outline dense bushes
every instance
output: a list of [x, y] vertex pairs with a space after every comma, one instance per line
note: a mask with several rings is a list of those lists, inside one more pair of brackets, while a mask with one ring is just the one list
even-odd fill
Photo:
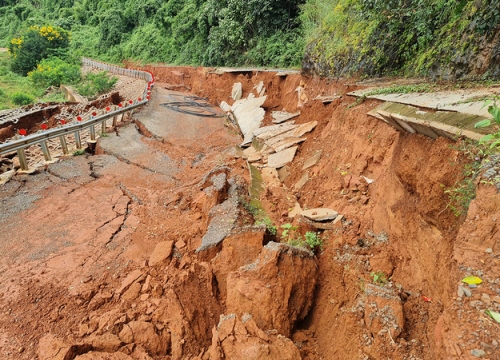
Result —
[[37, 26], [33, 25], [26, 30], [22, 32], [20, 36], [15, 38], [11, 39], [8, 47], [9, 51], [13, 56], [12, 67], [13, 71], [20, 74], [25, 75], [30, 71], [34, 69], [41, 60], [52, 55], [62, 55], [68, 46], [70, 37], [70, 33], [62, 28], [50, 26]]
[[[38, 9], [30, 0], [19, 0], [16, 4], [5, 1], [0, 2], [0, 45], [16, 38], [23, 27], [47, 23], [72, 32], [73, 40], [69, 46], [68, 54], [74, 58], [81, 56], [94, 56], [106, 61], [119, 62], [125, 58], [153, 62], [165, 62], [174, 64], [211, 65], [224, 65], [253, 64], [267, 66], [282, 66], [299, 65], [303, 50], [303, 42], [298, 35], [300, 31], [300, 25], [298, 21], [299, 7], [305, 0], [154, 0], [59, 0], [39, 2]], [[34, 68], [41, 58], [36, 58], [30, 62], [26, 56], [16, 62], [26, 65], [16, 67], [16, 71], [27, 73]]]
[[56, 57], [54, 57], [47, 59], [43, 59], [38, 65], [36, 69], [28, 73], [28, 75], [35, 86], [45, 88], [52, 86], [59, 86], [62, 84], [71, 84], [77, 82], [80, 78], [80, 66], [76, 65], [72, 65]]
[[[356, 74], [373, 76], [390, 74], [425, 75], [448, 78], [474, 74], [483, 74], [488, 68], [490, 75], [500, 76], [499, 59], [500, 43], [494, 43], [500, 20], [500, 0], [333, 0], [308, 0], [301, 16], [308, 42], [304, 67], [324, 75], [335, 75]], [[482, 58], [478, 56], [483, 49], [487, 55]]]

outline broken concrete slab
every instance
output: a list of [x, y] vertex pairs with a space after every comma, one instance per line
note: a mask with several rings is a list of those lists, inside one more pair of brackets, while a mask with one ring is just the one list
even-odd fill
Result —
[[260, 126], [265, 115], [265, 110], [261, 108], [267, 97], [265, 96], [256, 98], [250, 96], [246, 99], [242, 99], [235, 102], [232, 107], [232, 111], [237, 121], [244, 138], [242, 145], [245, 145], [251, 142], [253, 137], [253, 132], [260, 128]]
[[291, 113], [284, 111], [273, 111], [271, 114], [271, 115], [273, 119], [272, 123], [279, 124], [291, 119], [300, 115], [300, 111], [295, 113]]
[[[481, 116], [487, 118], [492, 118], [484, 104], [484, 97], [492, 97], [496, 94], [494, 89], [483, 90], [473, 91], [469, 90], [465, 91], [444, 91], [428, 93], [387, 94], [369, 95], [367, 97], [389, 102], [411, 105], [439, 110], [455, 111], [466, 114]], [[374, 88], [369, 88], [348, 93], [347, 95], [359, 97], [364, 96], [374, 90]]]
[[293, 146], [295, 147], [292, 147], [274, 154], [270, 155], [268, 159], [268, 167], [275, 168], [277, 169], [282, 167], [291, 162], [292, 162], [295, 156], [298, 146]]
[[285, 166], [278, 170], [278, 174], [281, 181], [284, 182], [286, 178], [290, 175], [290, 168], [289, 166]]
[[308, 122], [300, 125], [295, 129], [291, 131], [289, 135], [291, 136], [300, 137], [309, 132], [310, 132], [317, 126], [318, 122], [316, 121], [311, 121], [313, 122]]
[[288, 216], [289, 218], [293, 218], [298, 215], [303, 211], [299, 203], [297, 202], [296, 201], [294, 208], [290, 210]]
[[235, 101], [238, 100], [240, 100], [242, 97], [242, 84], [239, 82], [233, 85], [231, 96]]
[[264, 87], [264, 83], [265, 82], [261, 81], [255, 86], [254, 87], [254, 91], [255, 89], [258, 96], [263, 96], [266, 90]]
[[220, 107], [224, 112], [228, 112], [231, 111], [231, 107], [227, 102], [223, 101], [222, 101], [220, 105]]
[[277, 152], [279, 152], [284, 150], [294, 145], [304, 142], [308, 138], [289, 137], [284, 139], [279, 142], [272, 145], [272, 148]]
[[314, 208], [316, 209], [311, 209], [303, 211], [299, 214], [311, 220], [316, 221], [331, 221], [335, 219], [339, 214], [337, 211], [331, 209], [325, 208]]
[[438, 135], [454, 139], [458, 136], [462, 135], [477, 141], [484, 135], [488, 133], [488, 129], [483, 128], [475, 129], [473, 125], [484, 118], [481, 116], [442, 111], [434, 112], [424, 112], [415, 107], [394, 103], [384, 103], [379, 107], [369, 112], [368, 114], [384, 121], [402, 132], [417, 132], [435, 139]]
[[302, 168], [302, 170], [305, 170], [311, 167], [316, 165], [319, 161], [321, 157], [322, 153], [322, 150], [318, 150], [313, 156], [306, 160]]
[[295, 125], [293, 121], [292, 122], [288, 122], [283, 124], [267, 126], [262, 127], [255, 131], [254, 131], [253, 135], [258, 138], [262, 140], [267, 140], [271, 138], [287, 132], [294, 129], [298, 127], [300, 125]]
[[323, 104], [328, 104], [334, 101], [335, 100], [339, 99], [343, 96], [335, 95], [318, 95], [312, 100], [322, 101]]
[[307, 171], [299, 180], [294, 186], [295, 191], [296, 190], [299, 190], [306, 184], [309, 179], [309, 174]]

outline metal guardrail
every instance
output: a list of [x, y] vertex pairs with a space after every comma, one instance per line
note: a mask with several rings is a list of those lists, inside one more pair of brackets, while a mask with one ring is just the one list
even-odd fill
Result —
[[106, 130], [107, 120], [112, 119], [112, 126], [116, 127], [118, 120], [123, 120], [124, 115], [145, 104], [149, 101], [151, 88], [154, 84], [154, 77], [152, 73], [145, 71], [121, 68], [111, 65], [95, 61], [84, 57], [82, 60], [83, 65], [116, 74], [141, 79], [147, 81], [147, 86], [144, 90], [143, 97], [136, 100], [130, 100], [124, 104], [120, 103], [118, 106], [108, 107], [99, 115], [94, 111], [90, 114], [80, 116], [76, 116], [54, 129], [40, 131], [36, 133], [26, 136], [20, 134], [17, 139], [9, 141], [0, 145], [0, 156], [14, 151], [18, 154], [20, 165], [22, 171], [29, 171], [25, 153], [25, 149], [33, 145], [40, 144], [43, 152], [44, 157], [46, 162], [53, 161], [47, 145], [48, 140], [59, 137], [61, 143], [61, 147], [65, 155], [69, 153], [66, 142], [65, 135], [73, 133], [75, 137], [76, 148], [81, 149], [80, 131], [88, 128], [90, 132], [90, 141], [96, 141], [95, 125], [100, 123], [103, 134]]

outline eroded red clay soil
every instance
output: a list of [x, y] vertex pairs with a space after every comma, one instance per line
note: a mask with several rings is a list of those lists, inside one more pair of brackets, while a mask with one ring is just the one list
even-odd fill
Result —
[[[452, 142], [441, 138], [434, 140], [418, 135], [405, 135], [365, 114], [379, 103], [370, 100], [349, 109], [355, 100], [345, 96], [327, 105], [311, 99], [299, 110], [295, 88], [304, 80], [309, 100], [318, 95], [344, 94], [356, 88], [343, 82], [290, 75], [281, 78], [272, 73], [214, 75], [205, 69], [148, 67], [157, 77], [157, 88], [171, 87], [208, 98], [211, 103], [230, 102], [232, 84], [242, 81], [244, 97], [262, 80], [267, 92], [265, 125], [270, 123], [270, 110], [302, 111], [296, 122], [318, 121], [318, 125], [307, 137], [289, 168], [290, 174], [281, 185], [268, 185], [260, 198], [271, 219], [278, 226], [293, 221], [303, 233], [311, 229], [297, 218], [287, 218], [296, 197], [302, 208], [327, 207], [337, 210], [346, 218], [336, 229], [323, 231], [324, 247], [314, 258], [304, 252], [271, 244], [261, 229], [250, 226], [254, 221], [241, 205], [231, 234], [217, 247], [196, 253], [209, 224], [232, 194], [245, 199], [249, 180], [247, 164], [232, 148], [241, 141], [231, 126], [224, 127], [220, 119], [209, 119], [210, 126], [199, 123], [195, 135], [160, 140], [145, 131], [140, 122], [148, 110], [136, 113], [142, 142], [153, 150], [165, 153], [173, 161], [172, 169], [159, 174], [110, 154], [69, 158], [29, 176], [17, 176], [1, 188], [0, 322], [0, 358], [5, 359], [364, 359], [439, 359], [500, 358], [498, 324], [484, 314], [484, 310], [500, 308], [499, 234], [500, 197], [493, 186], [480, 184], [466, 218], [458, 218], [446, 207], [448, 200], [441, 185], [450, 186], [460, 179], [466, 159]], [[303, 174], [303, 163], [321, 149], [321, 160], [309, 170], [309, 181], [298, 191], [293, 187]], [[458, 295], [460, 280], [466, 275], [480, 275], [484, 284]], [[390, 281], [382, 287], [369, 273], [382, 271]], [[375, 180], [370, 185], [361, 176]]]

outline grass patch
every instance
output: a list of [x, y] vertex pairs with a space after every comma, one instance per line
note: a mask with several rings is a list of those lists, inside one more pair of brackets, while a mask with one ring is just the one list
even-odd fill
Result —
[[376, 95], [402, 94], [413, 93], [426, 93], [430, 92], [435, 91], [435, 86], [430, 84], [412, 84], [408, 85], [397, 85], [389, 87], [383, 88], [375, 89], [363, 95], [366, 97]]

